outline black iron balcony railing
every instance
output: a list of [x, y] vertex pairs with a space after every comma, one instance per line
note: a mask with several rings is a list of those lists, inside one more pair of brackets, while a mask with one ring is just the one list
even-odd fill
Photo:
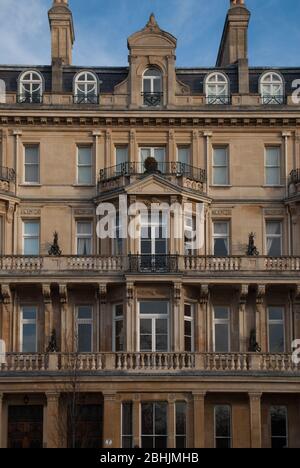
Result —
[[30, 94], [29, 93], [27, 94], [21, 94], [17, 95], [17, 102], [21, 104], [42, 104], [43, 102], [43, 95], [34, 93]]
[[231, 98], [230, 96], [220, 95], [208, 95], [206, 98], [206, 103], [210, 105], [227, 105], [231, 104]]
[[11, 182], [15, 182], [16, 178], [16, 174], [14, 169], [9, 168], [0, 166], [0, 180], [2, 181]]
[[146, 92], [142, 93], [143, 100], [143, 104], [148, 107], [154, 107], [161, 106], [163, 103], [163, 93], [159, 92]]
[[132, 273], [177, 273], [179, 270], [178, 255], [166, 255], [162, 254], [148, 255], [131, 255], [131, 253], [128, 257], [129, 261], [129, 272]]
[[82, 94], [78, 95], [74, 95], [73, 98], [73, 102], [76, 104], [98, 104], [99, 102], [99, 97], [100, 96], [91, 94], [83, 95], [85, 94]]
[[297, 169], [293, 170], [290, 174], [290, 183], [295, 184], [296, 184], [300, 183], [300, 169]]
[[157, 166], [152, 170], [147, 170], [143, 162], [127, 162], [115, 166], [103, 169], [100, 172], [100, 181], [104, 181], [112, 179], [117, 177], [124, 176], [143, 175], [147, 175], [153, 173], [164, 175], [173, 175], [178, 177], [183, 176], [188, 177], [198, 182], [202, 183], [206, 183], [206, 172], [204, 169], [196, 168], [192, 166], [182, 163], [178, 162], [157, 162]]
[[262, 104], [267, 105], [280, 105], [285, 104], [285, 96], [281, 95], [263, 95], [261, 96]]

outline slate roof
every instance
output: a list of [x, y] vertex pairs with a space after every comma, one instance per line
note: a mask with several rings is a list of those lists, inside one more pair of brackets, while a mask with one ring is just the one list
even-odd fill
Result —
[[[128, 67], [80, 67], [72, 66], [64, 68], [63, 77], [63, 91], [67, 93], [72, 93], [74, 76], [80, 71], [85, 70], [91, 70], [97, 75], [100, 82], [100, 93], [113, 93], [114, 87], [122, 82], [127, 78], [129, 71]], [[225, 68], [177, 68], [176, 73], [179, 80], [190, 87], [191, 93], [195, 95], [204, 93], [204, 81], [207, 74], [216, 71], [222, 71], [228, 76], [230, 83], [230, 93], [238, 93], [238, 71], [236, 65]], [[6, 83], [6, 88], [7, 92], [17, 92], [17, 87], [18, 79], [21, 73], [26, 70], [38, 70], [44, 78], [45, 92], [51, 92], [51, 85], [52, 81], [51, 72], [51, 66], [40, 66], [0, 65], [0, 79]], [[269, 70], [279, 71], [284, 77], [286, 94], [291, 94], [293, 90], [292, 83], [295, 79], [300, 79], [300, 68], [291, 68], [251, 67], [249, 70], [250, 93], [259, 93], [259, 81], [261, 74]]]

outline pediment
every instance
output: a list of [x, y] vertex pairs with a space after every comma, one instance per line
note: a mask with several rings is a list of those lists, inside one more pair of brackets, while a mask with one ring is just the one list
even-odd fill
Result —
[[176, 48], [177, 43], [177, 39], [171, 34], [167, 32], [162, 30], [159, 26], [155, 18], [154, 14], [152, 14], [149, 19], [149, 20], [144, 29], [133, 34], [128, 38], [128, 48], [130, 49], [134, 47], [155, 47]]
[[160, 176], [154, 175], [149, 175], [144, 178], [133, 183], [126, 187], [126, 193], [131, 194], [140, 195], [138, 194], [147, 195], [177, 195], [181, 193], [180, 187], [178, 187], [165, 179], [161, 178]]

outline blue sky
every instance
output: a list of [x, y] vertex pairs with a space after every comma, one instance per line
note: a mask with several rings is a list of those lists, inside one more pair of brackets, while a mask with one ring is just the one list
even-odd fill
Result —
[[[178, 38], [177, 59], [177, 66], [214, 66], [229, 0], [69, 0], [74, 17], [76, 36], [73, 62], [77, 65], [121, 66], [127, 64], [127, 37], [144, 26], [152, 10], [161, 28], [170, 32]], [[252, 14], [249, 36], [250, 65], [281, 66], [300, 66], [300, 30], [299, 26], [300, 8], [300, 0], [245, 0]], [[0, 0], [0, 64], [50, 64], [50, 38], [47, 13], [53, 0]]]

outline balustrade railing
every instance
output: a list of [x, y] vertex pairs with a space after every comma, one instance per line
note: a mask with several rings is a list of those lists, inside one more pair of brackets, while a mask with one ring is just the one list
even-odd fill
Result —
[[0, 373], [14, 372], [18, 373], [33, 372], [58, 372], [74, 374], [108, 371], [121, 372], [156, 372], [160, 373], [197, 371], [208, 372], [224, 372], [245, 373], [249, 372], [274, 373], [300, 373], [300, 365], [293, 361], [293, 355], [286, 353], [278, 354], [256, 353], [165, 353], [161, 352], [153, 353], [142, 352], [130, 353], [125, 352], [121, 353], [51, 353], [47, 354], [35, 353], [7, 353], [3, 363], [3, 356], [0, 365]]

